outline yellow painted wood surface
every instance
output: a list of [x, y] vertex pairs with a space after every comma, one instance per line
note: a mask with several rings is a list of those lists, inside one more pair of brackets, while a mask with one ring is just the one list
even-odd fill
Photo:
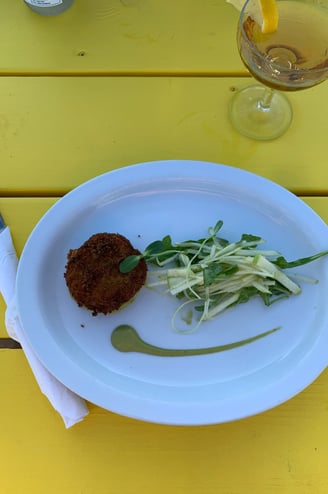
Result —
[[326, 192], [328, 183], [326, 113], [323, 109], [328, 95], [328, 83], [290, 95], [294, 110], [294, 120], [288, 132], [279, 139], [269, 142], [256, 142], [240, 135], [232, 129], [228, 116], [228, 107], [234, 91], [248, 84], [252, 79], [238, 78], [140, 77], [49, 77], [9, 77], [0, 79], [0, 195], [16, 193], [62, 194], [88, 179], [112, 169], [144, 161], [167, 159], [193, 159], [223, 163], [241, 167], [269, 178], [298, 193], [315, 194]]
[[[251, 82], [237, 54], [235, 35], [238, 13], [223, 0], [77, 0], [69, 11], [59, 17], [45, 18], [30, 11], [21, 0], [1, 1], [0, 31], [0, 210], [10, 226], [18, 255], [36, 223], [58, 197], [95, 175], [138, 162], [166, 159], [194, 159], [228, 164], [252, 171], [280, 183], [296, 193], [309, 195], [303, 199], [328, 222], [328, 170], [326, 156], [326, 118], [327, 84], [289, 96], [294, 107], [294, 121], [288, 133], [276, 141], [257, 143], [238, 135], [231, 127], [228, 117], [228, 104], [235, 91]], [[328, 494], [327, 459], [328, 455], [328, 375], [326, 371], [308, 388], [288, 402], [258, 416], [232, 423], [205, 427], [171, 427], [149, 424], [118, 416], [91, 404], [90, 413], [85, 421], [68, 430], [40, 391], [21, 350], [0, 350], [0, 439], [1, 459], [0, 494], [154, 494]], [[7, 337], [4, 322], [5, 306], [0, 296], [0, 338]]]
[[89, 415], [83, 422], [66, 431], [60, 418], [39, 391], [21, 350], [0, 350], [1, 405], [0, 409], [1, 439], [1, 494], [18, 494], [28, 492], [35, 494], [154, 494], [262, 494], [326, 494], [328, 486], [327, 458], [328, 454], [328, 372], [324, 372], [311, 386], [285, 404], [259, 415], [232, 423], [201, 427], [174, 427], [149, 424], [122, 417], [91, 405]]
[[[231, 423], [204, 427], [174, 427], [149, 424], [122, 417], [90, 404], [90, 414], [83, 422], [66, 431], [60, 418], [40, 392], [21, 350], [0, 350], [0, 379], [1, 399], [0, 416], [1, 472], [1, 494], [19, 494], [24, 491], [39, 494], [75, 493], [98, 494], [170, 493], [175, 494], [277, 494], [326, 494], [328, 487], [328, 475], [326, 464], [328, 453], [328, 375], [326, 371], [309, 387], [296, 397], [274, 409], [257, 416]], [[15, 244], [19, 254], [31, 230], [57, 198], [1, 198], [0, 209], [11, 227]], [[304, 200], [328, 222], [328, 198], [313, 197]], [[1, 322], [1, 337], [6, 335]], [[4, 306], [0, 306], [2, 323]]]
[[62, 15], [49, 18], [34, 13], [20, 0], [2, 0], [1, 5], [0, 30], [0, 74], [43, 73], [71, 74], [82, 73], [132, 73], [192, 73], [200, 71], [204, 73], [246, 72], [238, 56], [235, 40], [238, 12], [223, 0], [169, 0], [164, 2], [160, 0], [76, 0], [73, 6]]

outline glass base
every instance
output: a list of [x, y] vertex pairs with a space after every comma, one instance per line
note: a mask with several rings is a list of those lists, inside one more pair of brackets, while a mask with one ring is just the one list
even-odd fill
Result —
[[291, 124], [293, 112], [289, 100], [283, 94], [260, 85], [253, 85], [242, 89], [236, 93], [231, 102], [230, 107], [230, 117], [233, 125], [237, 131], [246, 136], [256, 140], [269, 140], [274, 139], [284, 134]]

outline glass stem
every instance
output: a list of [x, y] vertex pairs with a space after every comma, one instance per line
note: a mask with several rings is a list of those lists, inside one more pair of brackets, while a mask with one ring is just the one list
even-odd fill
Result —
[[258, 108], [263, 111], [271, 109], [270, 108], [272, 99], [274, 95], [274, 91], [270, 88], [266, 88], [265, 86], [265, 90], [261, 100], [258, 103]]

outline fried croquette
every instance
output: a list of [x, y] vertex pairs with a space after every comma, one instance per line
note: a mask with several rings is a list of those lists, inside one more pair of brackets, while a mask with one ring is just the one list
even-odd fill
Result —
[[121, 273], [119, 269], [120, 262], [129, 255], [140, 255], [139, 251], [135, 249], [127, 238], [117, 233], [98, 233], [93, 235], [80, 247], [69, 251], [67, 257], [68, 261], [66, 265], [64, 275], [68, 289], [79, 306], [83, 306], [92, 311], [92, 315], [103, 314], [108, 314], [119, 309], [125, 304], [132, 299], [145, 283], [147, 272], [146, 262], [142, 258], [134, 269], [128, 273]]

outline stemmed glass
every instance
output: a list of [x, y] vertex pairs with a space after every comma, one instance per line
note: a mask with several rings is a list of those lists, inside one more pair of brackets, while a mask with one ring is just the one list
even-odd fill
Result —
[[276, 0], [279, 16], [277, 30], [271, 34], [263, 34], [261, 30], [261, 13], [259, 0], [247, 0], [242, 9], [239, 20], [237, 34], [238, 49], [242, 60], [250, 72], [261, 84], [249, 86], [237, 92], [231, 101], [230, 110], [231, 121], [236, 129], [242, 134], [257, 140], [267, 140], [279, 137], [287, 130], [292, 120], [292, 108], [288, 99], [281, 91], [294, 91], [311, 87], [324, 81], [328, 76], [328, 0]]

